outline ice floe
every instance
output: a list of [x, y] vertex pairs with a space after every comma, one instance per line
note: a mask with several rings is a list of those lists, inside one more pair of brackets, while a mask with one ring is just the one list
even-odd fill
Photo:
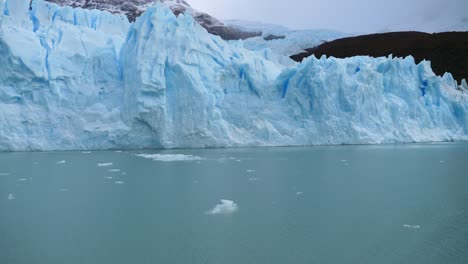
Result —
[[111, 170], [107, 170], [110, 172], [120, 172], [120, 169], [109, 169]]
[[215, 207], [207, 212], [207, 214], [212, 215], [224, 214], [225, 215], [231, 214], [237, 211], [238, 210], [238, 206], [234, 201], [230, 200], [223, 200], [225, 199], [221, 200], [221, 204], [216, 205]]
[[190, 155], [176, 154], [140, 154], [136, 155], [136, 156], [144, 158], [151, 159], [155, 161], [169, 162], [180, 161], [189, 161], [202, 160], [202, 158], [197, 156]]
[[63, 160], [56, 162], [56, 164], [65, 164], [66, 162], [66, 160]]
[[8, 200], [11, 200], [15, 198], [14, 194], [9, 194], [8, 196]]
[[115, 181], [114, 183], [118, 185], [121, 185], [125, 183], [122, 181]]
[[106, 167], [111, 166], [114, 164], [112, 163], [98, 163], [97, 166], [100, 167]]
[[419, 225], [412, 225], [404, 224], [403, 227], [409, 229], [419, 229], [422, 227]]
[[6, 176], [10, 175], [10, 173], [0, 173], [0, 176]]

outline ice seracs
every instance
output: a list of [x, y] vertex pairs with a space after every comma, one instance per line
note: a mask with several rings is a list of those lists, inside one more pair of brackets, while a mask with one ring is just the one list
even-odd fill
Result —
[[131, 24], [126, 17], [101, 11], [58, 6], [41, 0], [34, 0], [29, 10], [29, 0], [0, 0], [0, 150], [69, 150], [168, 148], [353, 144], [468, 140], [468, 93], [461, 92], [450, 74], [439, 77], [432, 72], [429, 61], [415, 65], [414, 58], [380, 58], [358, 57], [343, 59], [310, 57], [299, 64], [285, 59], [270, 50], [247, 50], [241, 44], [227, 42], [209, 33], [188, 14], [175, 15], [171, 9], [161, 4], [150, 7]]

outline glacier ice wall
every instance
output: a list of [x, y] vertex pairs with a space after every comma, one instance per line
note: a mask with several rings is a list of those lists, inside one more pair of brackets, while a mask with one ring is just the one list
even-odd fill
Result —
[[30, 9], [28, 0], [0, 0], [0, 150], [53, 150], [80, 149], [266, 146], [410, 142], [461, 140], [468, 140], [468, 95], [460, 92], [450, 74], [439, 77], [432, 72], [429, 61], [415, 65], [414, 59], [356, 57], [347, 59], [323, 58], [309, 58], [298, 65], [268, 50], [250, 51], [235, 43], [228, 43], [215, 36], [209, 34], [188, 15], [175, 16], [168, 8], [158, 5], [150, 8], [134, 23], [129, 23], [125, 17], [95, 10], [74, 9], [34, 0]]

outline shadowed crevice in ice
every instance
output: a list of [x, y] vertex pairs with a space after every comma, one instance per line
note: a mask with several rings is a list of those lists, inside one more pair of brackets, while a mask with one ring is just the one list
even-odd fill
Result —
[[169, 162], [182, 161], [189, 161], [202, 160], [203, 158], [196, 156], [191, 155], [175, 154], [138, 154], [136, 156], [148, 159], [151, 159], [155, 161]]
[[221, 200], [221, 204], [216, 205], [214, 208], [206, 212], [206, 214], [211, 215], [227, 215], [235, 213], [238, 209], [238, 205], [233, 201], [229, 200]]

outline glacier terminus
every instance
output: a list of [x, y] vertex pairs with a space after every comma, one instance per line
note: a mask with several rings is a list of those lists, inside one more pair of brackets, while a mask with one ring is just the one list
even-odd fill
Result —
[[400, 58], [385, 57], [375, 58], [361, 56], [344, 59], [311, 57], [298, 64], [287, 57], [270, 49], [247, 49], [242, 40], [229, 42], [207, 32], [188, 12], [175, 15], [166, 4], [158, 3], [150, 7], [132, 23], [126, 16], [103, 11], [61, 6], [41, 0], [0, 0], [0, 151], [38, 150], [69, 150], [265, 146], [329, 145], [340, 144], [369, 144], [468, 140], [468, 92], [460, 88], [449, 72], [440, 77], [434, 74], [428, 61], [416, 64], [412, 57]]

